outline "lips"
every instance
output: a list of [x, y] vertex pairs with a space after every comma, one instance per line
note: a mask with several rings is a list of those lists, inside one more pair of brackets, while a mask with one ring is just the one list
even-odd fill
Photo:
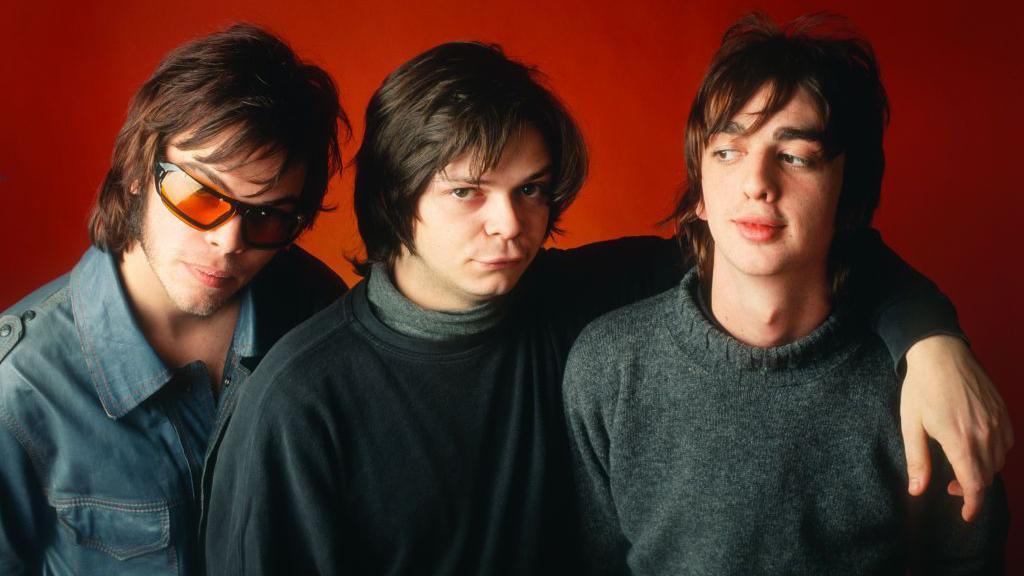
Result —
[[211, 288], [224, 288], [234, 283], [235, 277], [230, 271], [222, 269], [194, 264], [186, 264], [186, 267], [193, 276], [201, 283]]
[[753, 216], [737, 218], [733, 220], [742, 236], [749, 241], [758, 243], [771, 241], [779, 237], [782, 231], [786, 226], [785, 222], [779, 219], [767, 217]]
[[499, 270], [518, 266], [523, 261], [523, 257], [515, 257], [511, 258], [476, 259], [475, 262], [487, 270]]

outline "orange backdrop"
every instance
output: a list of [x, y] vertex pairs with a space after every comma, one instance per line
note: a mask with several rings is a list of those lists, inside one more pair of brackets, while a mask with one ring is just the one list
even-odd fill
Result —
[[[1021, 233], [1016, 230], [1024, 214], [1024, 193], [1013, 172], [1024, 128], [1019, 107], [1024, 100], [1018, 23], [1024, 20], [1020, 7], [979, 9], [981, 3], [930, 2], [914, 9], [898, 2], [783, 2], [647, 0], [573, 0], [417, 1], [371, 0], [274, 2], [266, 0], [147, 2], [116, 0], [102, 3], [4, 0], [0, 25], [0, 257], [0, 309], [74, 265], [87, 243], [85, 220], [131, 96], [171, 47], [241, 19], [263, 25], [287, 38], [300, 54], [326, 68], [337, 81], [356, 132], [345, 154], [349, 159], [357, 148], [366, 101], [387, 73], [408, 58], [442, 41], [477, 38], [503, 45], [511, 56], [540, 66], [582, 125], [592, 153], [592, 173], [584, 191], [566, 216], [560, 247], [628, 234], [667, 233], [653, 225], [667, 213], [683, 176], [682, 131], [691, 98], [726, 25], [748, 10], [761, 8], [780, 20], [826, 8], [849, 16], [875, 46], [892, 102], [893, 118], [886, 144], [889, 162], [877, 225], [890, 245], [933, 279], [953, 298], [976, 353], [999, 385], [1024, 438], [1024, 392], [1019, 388], [1021, 369], [1012, 358], [1021, 341]], [[300, 241], [352, 283], [355, 279], [343, 257], [360, 249], [351, 213], [351, 173], [332, 185], [329, 198], [340, 207]], [[1005, 471], [1014, 516], [1009, 551], [1011, 570], [1024, 570], [1024, 550], [1013, 544], [1024, 536], [1024, 467], [1013, 453]]]

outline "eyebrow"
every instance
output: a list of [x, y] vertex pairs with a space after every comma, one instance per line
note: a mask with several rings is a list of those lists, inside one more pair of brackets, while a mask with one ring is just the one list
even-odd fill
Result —
[[[453, 183], [463, 183], [477, 185], [487, 185], [492, 183], [491, 181], [478, 178], [474, 178], [468, 175], [460, 174], [453, 176], [444, 175], [444, 180]], [[522, 182], [529, 182], [540, 179], [547, 176], [551, 176], [551, 166], [547, 165], [526, 177]]]
[[[215, 188], [223, 194], [232, 196], [237, 200], [241, 198], [247, 199], [260, 196], [273, 187], [274, 180], [268, 181], [260, 190], [253, 194], [247, 196], [243, 196], [233, 192], [215, 172], [202, 163], [187, 161], [184, 165], [196, 171], [200, 172], [213, 183]], [[268, 206], [291, 205], [298, 204], [299, 200], [294, 196], [287, 196], [274, 200], [258, 204]]]
[[[803, 128], [784, 126], [775, 130], [772, 137], [776, 141], [785, 141], [802, 140], [816, 143], [823, 144], [825, 139], [825, 131], [814, 128]], [[723, 129], [712, 134], [712, 136], [719, 133], [724, 134], [742, 136], [747, 133], [748, 128], [734, 121], [728, 121]]]
[[822, 144], [825, 138], [825, 134], [823, 130], [815, 129], [788, 127], [781, 127], [775, 131], [774, 136], [775, 141], [781, 141], [802, 140]]

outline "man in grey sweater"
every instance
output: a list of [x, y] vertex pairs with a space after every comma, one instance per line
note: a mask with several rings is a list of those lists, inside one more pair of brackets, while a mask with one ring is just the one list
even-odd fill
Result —
[[739, 21], [726, 34], [694, 102], [687, 127], [686, 148], [690, 187], [675, 211], [679, 234], [698, 254], [698, 266], [674, 289], [603, 317], [584, 330], [567, 363], [564, 388], [584, 530], [584, 552], [592, 572], [651, 574], [773, 574], [984, 573], [1000, 571], [1007, 527], [1005, 496], [998, 478], [989, 488], [980, 515], [972, 525], [959, 520], [957, 499], [943, 491], [952, 475], [940, 452], [934, 451], [936, 477], [925, 495], [913, 500], [907, 494], [899, 415], [899, 383], [879, 339], [867, 331], [843, 296], [847, 273], [847, 237], [869, 224], [878, 202], [883, 169], [882, 135], [888, 118], [887, 100], [870, 45], [856, 37], [820, 34], [824, 20], [804, 17], [782, 30], [756, 14]]

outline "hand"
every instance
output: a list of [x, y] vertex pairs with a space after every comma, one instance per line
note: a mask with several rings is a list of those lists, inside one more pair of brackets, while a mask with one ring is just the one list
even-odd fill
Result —
[[995, 474], [1003, 468], [1006, 454], [1013, 445], [1014, 437], [1005, 405], [989, 378], [961, 339], [944, 335], [925, 338], [914, 344], [906, 354], [907, 368], [902, 390], [900, 410], [909, 477], [909, 492], [916, 496], [923, 493], [930, 480], [931, 466], [926, 437], [931, 436], [941, 445], [956, 477], [947, 487], [947, 492], [964, 498], [962, 516], [965, 521], [972, 521], [979, 512], [984, 496], [985, 487], [991, 483]]

